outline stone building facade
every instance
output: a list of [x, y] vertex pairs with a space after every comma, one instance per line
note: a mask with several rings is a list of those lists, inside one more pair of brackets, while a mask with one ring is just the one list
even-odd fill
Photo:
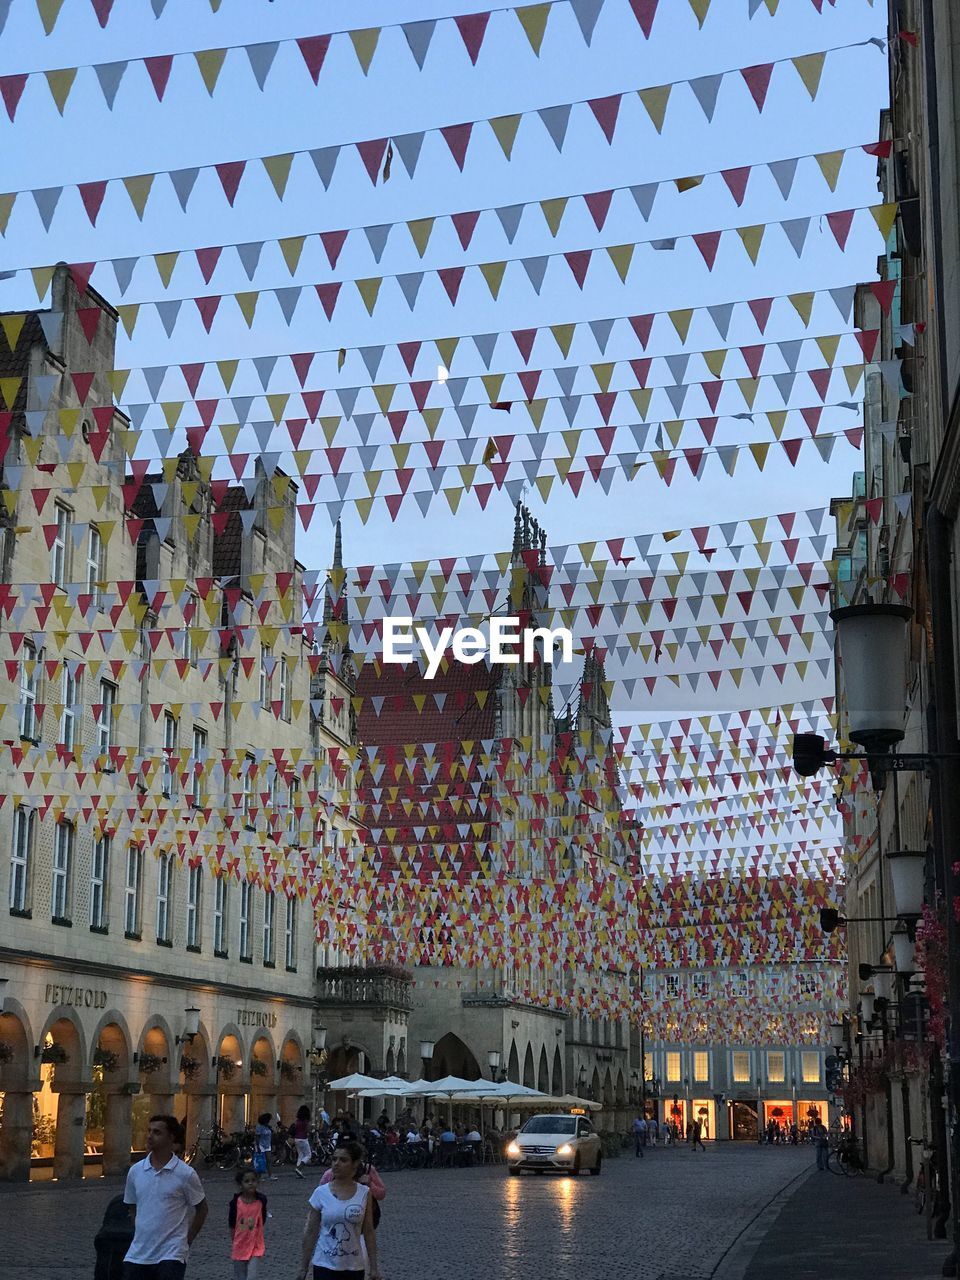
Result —
[[5, 377], [1, 655], [0, 778], [0, 1001], [0, 1178], [25, 1179], [33, 1161], [51, 1162], [56, 1178], [80, 1176], [85, 1159], [102, 1161], [104, 1173], [123, 1171], [155, 1110], [186, 1117], [188, 1143], [218, 1124], [233, 1133], [263, 1110], [289, 1118], [310, 1092], [314, 1029], [315, 934], [308, 854], [315, 845], [356, 840], [326, 755], [351, 740], [350, 691], [301, 625], [301, 570], [294, 553], [295, 486], [277, 470], [234, 485], [211, 481], [211, 461], [189, 451], [150, 475], [129, 460], [134, 434], [112, 401], [116, 311], [60, 266], [50, 312], [4, 318], [0, 373]]

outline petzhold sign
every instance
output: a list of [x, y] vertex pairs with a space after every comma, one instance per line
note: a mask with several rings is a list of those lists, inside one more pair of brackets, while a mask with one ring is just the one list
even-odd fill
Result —
[[105, 1008], [107, 1003], [107, 993], [103, 990], [48, 983], [45, 989], [45, 1002], [49, 1004], [66, 1007], [93, 1009], [97, 1010]]
[[278, 1013], [270, 1011], [253, 1010], [238, 1008], [237, 1013], [237, 1020], [238, 1026], [248, 1026], [274, 1028], [278, 1022]]

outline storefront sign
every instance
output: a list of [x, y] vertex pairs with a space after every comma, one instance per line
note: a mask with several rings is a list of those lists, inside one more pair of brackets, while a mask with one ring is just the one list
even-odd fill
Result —
[[237, 1024], [241, 1027], [248, 1026], [270, 1028], [276, 1027], [278, 1020], [277, 1012], [237, 1009]]
[[105, 1009], [107, 1002], [107, 993], [103, 990], [48, 983], [45, 989], [45, 1002], [49, 1004], [67, 1007], [97, 1009]]

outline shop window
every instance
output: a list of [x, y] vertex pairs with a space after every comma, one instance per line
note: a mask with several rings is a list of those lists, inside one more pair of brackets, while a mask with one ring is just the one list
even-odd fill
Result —
[[821, 1079], [821, 1066], [819, 1050], [803, 1051], [801, 1055], [801, 1067], [802, 1081], [806, 1084], [810, 1083], [819, 1084]]
[[213, 941], [215, 955], [219, 958], [226, 958], [228, 902], [228, 886], [226, 881], [221, 875], [215, 879], [213, 917]]
[[750, 1068], [750, 1055], [749, 1051], [734, 1051], [732, 1057], [732, 1076], [733, 1082], [738, 1084], [749, 1083], [751, 1079]]
[[785, 1080], [785, 1054], [781, 1051], [769, 1051], [767, 1054], [767, 1077], [769, 1082], [774, 1083], [783, 1083]]
[[682, 1077], [681, 1072], [681, 1052], [671, 1051], [666, 1052], [666, 1080], [671, 1083], [675, 1083], [680, 1081]]
[[694, 1058], [694, 1080], [699, 1083], [705, 1082], [709, 1083], [710, 1075], [709, 1051], [695, 1051], [693, 1056]]
[[56, 825], [54, 843], [51, 894], [51, 918], [58, 923], [69, 923], [71, 912], [72, 886], [75, 840], [75, 829], [72, 823], [61, 822]]
[[9, 909], [14, 914], [24, 915], [29, 913], [32, 875], [32, 862], [36, 823], [36, 810], [21, 805], [16, 808], [14, 817], [9, 889]]
[[189, 872], [187, 890], [186, 921], [186, 944], [188, 949], [199, 950], [201, 943], [202, 878], [203, 872], [201, 866], [191, 866]]
[[108, 880], [112, 839], [110, 835], [105, 834], [94, 841], [91, 856], [90, 891], [90, 929], [101, 932], [106, 931], [108, 923]]

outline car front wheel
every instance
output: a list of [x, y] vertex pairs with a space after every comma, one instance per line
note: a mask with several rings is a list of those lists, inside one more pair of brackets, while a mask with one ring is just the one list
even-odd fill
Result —
[[602, 1155], [598, 1153], [595, 1165], [590, 1169], [591, 1176], [599, 1176], [601, 1172], [602, 1162]]

